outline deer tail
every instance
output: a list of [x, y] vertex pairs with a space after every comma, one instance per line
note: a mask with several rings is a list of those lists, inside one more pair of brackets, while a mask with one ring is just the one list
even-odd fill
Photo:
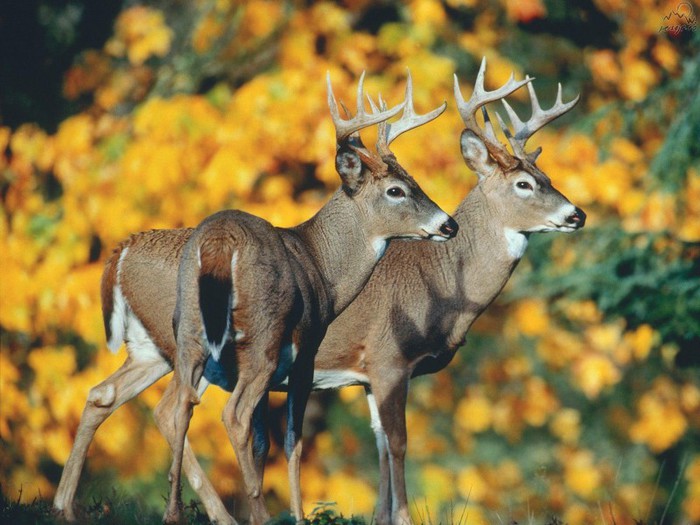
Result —
[[103, 319], [108, 347], [113, 353], [117, 352], [124, 341], [127, 321], [127, 305], [119, 281], [121, 265], [128, 252], [128, 240], [119, 245], [114, 251], [106, 263], [101, 280], [101, 296]]
[[198, 279], [199, 299], [199, 307], [203, 323], [205, 339], [212, 357], [218, 361], [224, 346], [230, 337], [234, 302], [233, 276], [236, 268], [238, 254], [232, 239], [228, 238], [206, 238], [201, 245], [199, 254], [200, 270]]

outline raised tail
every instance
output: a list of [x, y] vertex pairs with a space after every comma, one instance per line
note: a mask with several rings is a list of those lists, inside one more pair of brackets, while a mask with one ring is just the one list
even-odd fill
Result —
[[121, 264], [128, 251], [128, 240], [119, 245], [114, 251], [106, 263], [101, 282], [101, 296], [103, 319], [108, 346], [113, 353], [117, 352], [125, 338], [127, 318], [127, 306], [119, 282], [119, 275]]
[[220, 359], [222, 349], [230, 337], [232, 314], [234, 303], [233, 276], [235, 271], [238, 253], [235, 249], [231, 238], [205, 239], [200, 246], [199, 256], [200, 270], [198, 279], [199, 299], [199, 306], [203, 323], [205, 337], [211, 353], [216, 361]]

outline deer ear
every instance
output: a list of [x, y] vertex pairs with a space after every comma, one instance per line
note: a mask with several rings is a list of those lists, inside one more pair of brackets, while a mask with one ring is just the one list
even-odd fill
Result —
[[340, 176], [343, 184], [343, 189], [351, 196], [358, 192], [364, 182], [365, 178], [363, 171], [363, 165], [360, 156], [354, 148], [348, 147], [342, 147], [337, 151], [335, 160], [336, 170]]
[[466, 129], [461, 133], [460, 143], [462, 155], [468, 167], [477, 174], [480, 181], [493, 173], [497, 166], [495, 162], [491, 157], [483, 141], [472, 131]]

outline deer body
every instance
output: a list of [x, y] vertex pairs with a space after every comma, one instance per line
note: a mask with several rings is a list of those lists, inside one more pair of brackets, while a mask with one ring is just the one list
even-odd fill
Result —
[[[411, 374], [427, 365], [426, 359], [442, 365], [431, 373], [443, 368], [462, 344], [471, 325], [500, 292], [520, 260], [510, 256], [506, 234], [492, 218], [484, 218], [484, 195], [477, 187], [462, 203], [453, 216], [464, 225], [448, 246], [423, 243], [414, 249], [403, 242], [393, 242], [361, 294], [330, 326], [315, 361], [316, 373], [326, 370], [350, 370], [369, 377], [382, 377], [382, 370], [393, 368]], [[378, 313], [384, 311], [381, 321], [377, 320]], [[481, 263], [486, 260], [492, 261], [488, 266]]]
[[[312, 384], [313, 358], [329, 323], [354, 299], [364, 285], [392, 237], [448, 239], [455, 235], [458, 225], [432, 202], [397, 162], [387, 147], [400, 133], [426, 123], [440, 115], [445, 105], [423, 116], [414, 114], [409, 76], [405, 104], [388, 110], [382, 101], [370, 116], [362, 108], [362, 79], [358, 91], [358, 114], [349, 120], [340, 119], [329, 81], [329, 102], [337, 133], [336, 167], [344, 185], [316, 215], [294, 229], [276, 228], [262, 219], [236, 210], [218, 212], [193, 229], [154, 231], [131, 236], [109, 259], [103, 277], [103, 311], [110, 348], [116, 350], [124, 339], [129, 355], [120, 369], [91, 391], [53, 505], [67, 519], [75, 519], [72, 507], [79, 476], [90, 443], [98, 426], [118, 407], [174, 368], [175, 374], [155, 412], [156, 423], [174, 452], [170, 473], [171, 491], [164, 520], [171, 523], [180, 520], [180, 473], [183, 463], [189, 480], [201, 497], [212, 522], [234, 523], [191, 452], [185, 437], [192, 409], [211, 379], [227, 379], [234, 390], [222, 416], [243, 474], [254, 523], [263, 523], [268, 517], [262, 498], [262, 472], [268, 445], [259, 423], [264, 422], [267, 391], [287, 378], [288, 422], [285, 449], [289, 460], [292, 508], [298, 520], [302, 518], [299, 472], [303, 413]], [[370, 152], [360, 142], [358, 130], [379, 123], [378, 155]], [[404, 116], [394, 124], [385, 123], [403, 107]]]
[[[410, 523], [403, 465], [407, 446], [407, 434], [405, 414], [409, 381], [412, 377], [439, 372], [447, 366], [463, 343], [472, 324], [500, 293], [518, 264], [523, 251], [514, 251], [513, 243], [520, 250], [520, 243], [527, 244], [527, 237], [513, 241], [508, 219], [493, 207], [494, 195], [489, 195], [478, 185], [467, 196], [453, 215], [462, 226], [454, 239], [443, 245], [423, 243], [414, 250], [402, 241], [392, 243], [361, 294], [329, 327], [315, 360], [315, 377], [321, 377], [331, 371], [350, 371], [366, 379], [359, 383], [365, 386], [380, 458], [380, 486], [375, 517], [378, 523]], [[358, 384], [357, 380], [347, 382], [334, 388]], [[569, 205], [561, 213], [573, 213], [574, 207]], [[316, 379], [313, 388], [326, 389]]]

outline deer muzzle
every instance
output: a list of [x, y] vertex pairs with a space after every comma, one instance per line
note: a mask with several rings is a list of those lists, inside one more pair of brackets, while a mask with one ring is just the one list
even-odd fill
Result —
[[566, 223], [578, 229], [582, 228], [585, 224], [586, 218], [586, 214], [581, 209], [577, 207], [571, 215], [566, 218]]
[[448, 239], [454, 238], [459, 229], [457, 222], [450, 216], [447, 221], [440, 226], [439, 231], [443, 235]]

